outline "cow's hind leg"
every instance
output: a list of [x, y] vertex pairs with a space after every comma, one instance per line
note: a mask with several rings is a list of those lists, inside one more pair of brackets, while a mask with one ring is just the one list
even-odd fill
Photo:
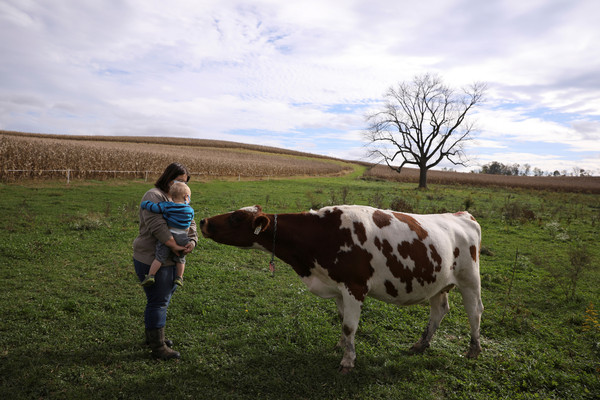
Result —
[[430, 341], [439, 326], [441, 321], [449, 310], [448, 295], [447, 291], [443, 291], [434, 296], [430, 300], [430, 316], [429, 321], [422, 336], [412, 347], [410, 351], [414, 353], [423, 353], [429, 346]]
[[482, 313], [484, 308], [481, 299], [480, 287], [477, 284], [475, 287], [467, 289], [462, 289], [461, 292], [463, 299], [463, 303], [469, 320], [471, 331], [471, 337], [470, 346], [466, 356], [469, 358], [477, 358], [481, 351], [480, 338], [480, 322]]
[[[343, 325], [344, 317], [344, 303], [343, 298], [341, 295], [335, 298], [339, 319], [341, 324]], [[345, 348], [345, 335], [342, 333], [339, 341], [336, 346], [336, 347]]]
[[350, 372], [353, 367], [356, 356], [354, 342], [355, 335], [358, 327], [361, 311], [362, 303], [349, 294], [344, 294], [343, 299], [337, 301], [338, 307], [342, 313], [342, 338], [340, 341], [340, 345], [342, 346], [344, 353], [343, 357], [340, 363], [340, 372], [344, 374]]

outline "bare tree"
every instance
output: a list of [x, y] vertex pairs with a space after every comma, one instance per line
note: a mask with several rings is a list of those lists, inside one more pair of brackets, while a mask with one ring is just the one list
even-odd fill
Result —
[[399, 83], [397, 88], [390, 87], [385, 96], [385, 101], [382, 110], [367, 116], [368, 127], [364, 134], [368, 142], [369, 156], [384, 161], [392, 169], [399, 173], [406, 164], [417, 166], [420, 170], [419, 188], [427, 188], [427, 171], [438, 164], [446, 158], [455, 165], [466, 165], [466, 158], [463, 147], [464, 142], [469, 139], [474, 125], [465, 120], [468, 112], [482, 100], [487, 86], [483, 83], [475, 83], [458, 93], [448, 86], [444, 85], [440, 77], [432, 74], [416, 76], [412, 82]]

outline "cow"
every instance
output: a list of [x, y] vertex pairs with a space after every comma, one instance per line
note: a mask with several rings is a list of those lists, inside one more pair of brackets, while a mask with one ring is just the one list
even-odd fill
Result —
[[449, 310], [448, 293], [454, 286], [460, 291], [470, 325], [471, 341], [466, 357], [475, 358], [481, 353], [480, 338], [480, 321], [483, 310], [480, 287], [479, 258], [481, 242], [481, 229], [473, 216], [467, 212], [423, 215], [402, 213], [355, 205], [332, 206], [300, 213], [266, 214], [259, 205], [204, 219], [200, 222], [202, 235], [219, 243], [245, 248], [255, 248], [271, 253], [292, 267], [313, 294], [326, 298], [334, 298], [342, 324], [342, 334], [339, 344], [344, 352], [339, 371], [346, 374], [353, 369], [356, 357], [354, 342], [363, 303], [367, 296], [401, 306], [430, 302], [430, 318], [422, 337], [409, 349], [413, 353], [421, 353], [426, 350], [442, 319]]

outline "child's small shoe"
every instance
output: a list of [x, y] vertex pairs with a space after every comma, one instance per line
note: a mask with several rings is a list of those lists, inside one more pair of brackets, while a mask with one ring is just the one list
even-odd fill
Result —
[[177, 277], [174, 279], [174, 283], [179, 286], [182, 287], [184, 286], [183, 281], [183, 277]]
[[155, 282], [155, 280], [154, 275], [145, 275], [145, 279], [141, 282], [141, 286], [146, 287], [153, 285]]

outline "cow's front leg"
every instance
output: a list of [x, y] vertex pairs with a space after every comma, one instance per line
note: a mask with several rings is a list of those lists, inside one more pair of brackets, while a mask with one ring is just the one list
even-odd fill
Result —
[[362, 307], [362, 303], [349, 294], [345, 294], [342, 302], [343, 306], [342, 327], [342, 338], [340, 342], [344, 352], [344, 354], [340, 364], [340, 372], [344, 374], [350, 372], [353, 367], [356, 356], [354, 342], [355, 335], [357, 330]]

